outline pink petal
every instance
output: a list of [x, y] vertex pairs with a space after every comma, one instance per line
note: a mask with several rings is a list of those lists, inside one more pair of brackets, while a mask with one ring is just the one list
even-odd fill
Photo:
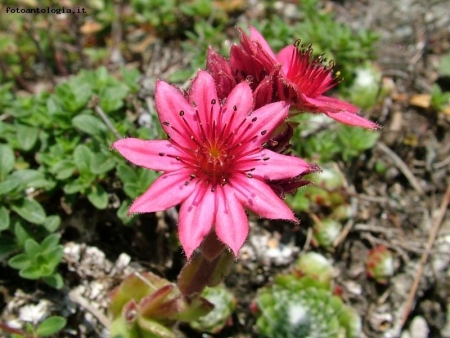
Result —
[[177, 161], [174, 157], [181, 155], [178, 149], [174, 148], [170, 142], [165, 140], [142, 140], [134, 138], [125, 138], [115, 142], [112, 147], [117, 150], [129, 161], [139, 166], [154, 170], [169, 171], [179, 170], [184, 165], [179, 161]]
[[200, 245], [206, 235], [208, 235], [212, 227], [216, 211], [216, 199], [215, 192], [211, 192], [210, 186], [203, 182], [198, 182], [191, 196], [188, 197], [181, 206], [179, 216], [179, 239], [187, 257], [189, 259], [193, 253]]
[[252, 112], [248, 119], [252, 122], [251, 130], [253, 135], [257, 136], [250, 141], [247, 145], [242, 145], [242, 153], [252, 148], [259, 147], [265, 142], [269, 140], [273, 131], [288, 117], [289, 105], [285, 102], [277, 102], [268, 104]]
[[198, 124], [190, 122], [196, 120], [195, 112], [194, 110], [187, 101], [179, 89], [163, 81], [159, 80], [156, 82], [155, 97], [155, 104], [162, 127], [167, 134], [179, 144], [193, 145], [195, 143], [188, 137], [192, 134], [186, 126], [183, 120], [183, 117], [192, 124], [195, 126]]
[[308, 104], [315, 106], [318, 112], [322, 112], [333, 119], [339, 122], [352, 126], [357, 126], [362, 127], [367, 129], [376, 130], [382, 128], [375, 123], [368, 120], [356, 114], [358, 108], [346, 102], [337, 99], [324, 96], [321, 96], [315, 99], [309, 98], [305, 99]]
[[249, 27], [250, 33], [250, 39], [254, 41], [258, 42], [266, 54], [267, 53], [274, 61], [278, 61], [274, 53], [265, 39], [258, 30], [251, 26]]
[[220, 103], [218, 98], [214, 81], [211, 75], [205, 71], [199, 71], [192, 84], [189, 94], [189, 101], [198, 111], [199, 117], [204, 129], [207, 133], [207, 135], [211, 135], [211, 126], [212, 120], [216, 119], [220, 110]]
[[237, 170], [247, 171], [253, 167], [255, 170], [251, 172], [253, 177], [265, 180], [277, 180], [294, 177], [303, 174], [311, 169], [310, 164], [298, 157], [280, 154], [267, 149], [265, 149], [256, 155], [245, 157], [237, 162]]
[[262, 217], [270, 219], [281, 219], [290, 220], [298, 223], [298, 221], [295, 217], [292, 211], [274, 192], [266, 183], [256, 178], [249, 178], [242, 174], [236, 174], [230, 181], [230, 185], [233, 187], [235, 195], [239, 201], [241, 203], [246, 207]]
[[296, 47], [292, 45], [288, 45], [278, 52], [276, 58], [278, 62], [283, 64], [282, 69], [283, 75], [287, 75], [291, 66], [295, 53]]
[[185, 182], [189, 180], [190, 176], [190, 172], [182, 169], [178, 171], [164, 174], [154, 181], [154, 182], [144, 194], [140, 196], [134, 201], [129, 210], [129, 214], [134, 213], [141, 213], [161, 211], [168, 209], [183, 202], [187, 197], [191, 195], [195, 185], [191, 184], [185, 185]]
[[[245, 81], [237, 85], [232, 91], [228, 97], [226, 102], [223, 108], [222, 107], [223, 118], [226, 122], [232, 120], [229, 130], [235, 130], [245, 117], [247, 117], [253, 108], [253, 97], [251, 89], [248, 83]], [[234, 113], [234, 115], [231, 119], [231, 117]]]
[[247, 217], [243, 208], [234, 194], [233, 190], [228, 184], [222, 187], [220, 185], [217, 189], [218, 193], [218, 207], [215, 224], [215, 231], [219, 239], [224, 243], [230, 247], [236, 257], [237, 257], [240, 249], [248, 236], [248, 230], [249, 230]]

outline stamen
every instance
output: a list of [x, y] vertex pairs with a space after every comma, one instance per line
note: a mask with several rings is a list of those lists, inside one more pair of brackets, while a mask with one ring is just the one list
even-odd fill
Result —
[[159, 155], [160, 156], [164, 156], [164, 153], [160, 152]]
[[169, 122], [165, 121], [161, 123], [165, 126], [169, 126], [171, 124]]
[[179, 113], [180, 116], [183, 117], [185, 113], [182, 109]]
[[262, 132], [261, 130], [261, 135], [265, 135], [267, 132], [267, 130], [263, 130]]
[[255, 117], [250, 121], [255, 122], [257, 121], [257, 117]]

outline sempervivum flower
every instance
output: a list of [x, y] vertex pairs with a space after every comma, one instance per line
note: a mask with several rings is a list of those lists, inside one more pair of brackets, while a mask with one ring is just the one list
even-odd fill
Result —
[[132, 163], [147, 168], [164, 172], [145, 193], [136, 199], [129, 209], [130, 213], [161, 211], [181, 203], [179, 223], [179, 239], [188, 258], [211, 231], [237, 255], [248, 234], [248, 225], [244, 207], [265, 218], [297, 221], [292, 211], [273, 191], [265, 181], [278, 180], [295, 177], [310, 170], [310, 165], [301, 159], [291, 156], [279, 154], [263, 147], [273, 132], [287, 118], [289, 107], [285, 102], [272, 103], [254, 111], [251, 88], [247, 82], [237, 84], [223, 103], [219, 101], [213, 78], [206, 71], [199, 71], [186, 98], [177, 88], [159, 80], [156, 85], [156, 107], [161, 124], [169, 139], [148, 141], [132, 138], [123, 139], [114, 143], [113, 147]]
[[230, 57], [230, 67], [233, 74], [239, 79], [251, 77], [253, 84], [253, 89], [257, 95], [256, 102], [260, 103], [262, 98], [267, 99], [263, 104], [280, 100], [292, 102], [294, 108], [301, 112], [323, 113], [337, 121], [354, 126], [359, 126], [370, 129], [379, 129], [378, 125], [356, 114], [359, 109], [348, 103], [322, 94], [332, 88], [338, 83], [333, 75], [334, 62], [325, 65], [325, 60], [321, 57], [316, 58], [312, 57], [312, 50], [310, 46], [306, 47], [295, 45], [284, 47], [276, 56], [262, 35], [255, 28], [251, 27], [249, 37], [241, 29], [240, 46], [234, 45], [231, 50]]

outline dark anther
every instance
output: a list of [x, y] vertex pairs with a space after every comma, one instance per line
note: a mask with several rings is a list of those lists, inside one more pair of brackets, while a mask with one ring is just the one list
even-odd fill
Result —
[[237, 111], [237, 106], [235, 104], [233, 107], [234, 112], [235, 111]]
[[164, 122], [161, 123], [165, 126], [169, 126], [169, 122], [164, 121]]
[[164, 153], [160, 152], [159, 155], [160, 156], [164, 156]]
[[267, 132], [267, 130], [263, 130], [262, 132], [261, 130], [261, 135], [265, 135]]
[[253, 122], [257, 121], [257, 117], [255, 117], [252, 119], [252, 123]]
[[180, 161], [180, 157], [178, 156], [175, 157], [177, 161]]
[[248, 179], [249, 178], [253, 178], [252, 174], [248, 173], [247, 174]]
[[270, 157], [267, 157], [263, 158], [263, 161], [266, 161], [270, 159]]
[[216, 100], [214, 99], [212, 99], [211, 102], [211, 104], [214, 104], [212, 105], [216, 104]]
[[182, 109], [179, 113], [180, 116], [184, 116], [185, 113]]
[[192, 179], [196, 178], [195, 174], [190, 174], [191, 179]]
[[216, 189], [214, 185], [212, 188], [211, 186], [211, 192], [214, 192]]
[[186, 181], [184, 184], [185, 186], [189, 185], [190, 181], [190, 180]]

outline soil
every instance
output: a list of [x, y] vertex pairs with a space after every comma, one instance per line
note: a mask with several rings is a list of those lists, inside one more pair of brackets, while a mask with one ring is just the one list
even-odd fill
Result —
[[[436, 81], [442, 85], [442, 89], [450, 92], [449, 79], [438, 79], [437, 68], [438, 58], [450, 51], [450, 15], [447, 1], [411, 0], [371, 0], [352, 1], [348, 0], [323, 3], [336, 13], [337, 20], [351, 25], [353, 29], [369, 28], [382, 35], [377, 50], [377, 63], [385, 79], [394, 86], [392, 93], [370, 111], [362, 113], [383, 126], [378, 144], [352, 163], [337, 163], [345, 178], [346, 193], [357, 213], [345, 226], [339, 243], [332, 252], [321, 251], [334, 263], [336, 270], [336, 283], [342, 287], [344, 300], [357, 310], [362, 319], [364, 337], [450, 337], [450, 219], [447, 207], [450, 197], [450, 115], [430, 109], [426, 103], [418, 107], [413, 99], [419, 94], [427, 94]], [[127, 275], [134, 271], [150, 270], [174, 282], [185, 261], [182, 251], [172, 244], [176, 235], [177, 210], [143, 216], [133, 227], [125, 227], [115, 215], [115, 209], [101, 213], [83, 200], [65, 221], [62, 234], [65, 245], [64, 262], [61, 267], [66, 285], [62, 291], [56, 292], [42, 283], [20, 279], [14, 270], [0, 265], [0, 298], [1, 320], [9, 325], [50, 312], [65, 316], [69, 322], [61, 337], [107, 337], [105, 313], [109, 291]], [[225, 283], [239, 301], [233, 316], [233, 324], [212, 337], [257, 337], [254, 329], [255, 319], [248, 310], [257, 289], [270, 283], [275, 274], [288, 269], [299, 253], [310, 249], [311, 216], [304, 214], [300, 228], [281, 222], [270, 222], [254, 218], [250, 220], [251, 229], [248, 241]], [[394, 253], [396, 274], [383, 286], [369, 278], [365, 271], [366, 258], [370, 250], [378, 245], [385, 245]], [[141, 98], [152, 98], [154, 78], [165, 76], [165, 60], [184, 60], [171, 46], [172, 53], [164, 49], [161, 60], [148, 60], [147, 77], [142, 80]], [[253, 244], [265, 237], [266, 245], [287, 248], [289, 253], [269, 258]], [[193, 331], [180, 324], [179, 335], [189, 337], [210, 337]], [[388, 174], [382, 179], [373, 168], [379, 160], [388, 166]], [[245, 26], [246, 18], [244, 14], [239, 23]]]

